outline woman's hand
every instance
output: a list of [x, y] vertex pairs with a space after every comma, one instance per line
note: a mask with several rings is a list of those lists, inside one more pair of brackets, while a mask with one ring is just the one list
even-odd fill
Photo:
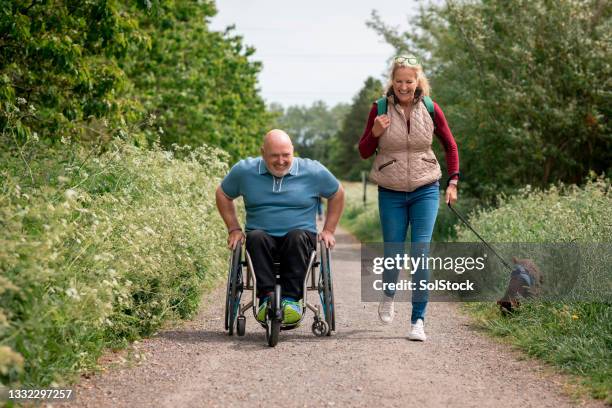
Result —
[[445, 202], [448, 204], [454, 205], [457, 200], [457, 186], [454, 184], [449, 184], [446, 190]]
[[385, 114], [376, 117], [374, 123], [372, 130], [372, 132], [373, 136], [377, 138], [381, 136], [384, 132], [390, 125], [390, 118]]

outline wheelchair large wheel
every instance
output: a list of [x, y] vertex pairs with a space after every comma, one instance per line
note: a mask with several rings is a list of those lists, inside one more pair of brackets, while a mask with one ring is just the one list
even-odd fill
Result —
[[333, 282], [331, 268], [331, 261], [330, 252], [322, 240], [320, 243], [320, 252], [321, 256], [319, 280], [319, 285], [318, 289], [324, 314], [325, 321], [328, 327], [327, 336], [331, 335], [331, 331], [335, 331], [335, 310], [334, 301]]
[[228, 278], [226, 296], [225, 321], [225, 328], [230, 336], [233, 335], [236, 324], [236, 320], [239, 314], [240, 302], [243, 289], [242, 274], [242, 267], [241, 263], [242, 249], [241, 242], [238, 242], [232, 253], [230, 263], [228, 274]]

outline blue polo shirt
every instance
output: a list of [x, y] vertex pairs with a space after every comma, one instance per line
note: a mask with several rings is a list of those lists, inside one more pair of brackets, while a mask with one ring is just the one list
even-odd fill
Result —
[[234, 199], [242, 195], [247, 213], [246, 226], [247, 231], [259, 229], [264, 231], [273, 236], [282, 236], [294, 229], [303, 229], [316, 233], [316, 213], [319, 196], [329, 198], [337, 192], [340, 184], [327, 168], [317, 161], [303, 158], [294, 157], [290, 171], [283, 177], [275, 177], [268, 170], [264, 161], [261, 157], [244, 159], [235, 164], [220, 185], [227, 198]]

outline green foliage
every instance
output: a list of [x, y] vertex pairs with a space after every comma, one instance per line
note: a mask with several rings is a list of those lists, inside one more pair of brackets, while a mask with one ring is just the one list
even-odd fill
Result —
[[343, 181], [342, 183], [345, 190], [345, 208], [340, 222], [342, 226], [358, 238], [362, 242], [382, 242], [382, 233], [380, 225], [378, 206], [378, 197], [377, 186], [367, 183], [366, 202], [363, 201], [363, 183], [357, 182]]
[[39, 387], [55, 382], [62, 383], [75, 371], [94, 366], [104, 347], [122, 346], [127, 341], [152, 334], [166, 320], [191, 316], [196, 310], [203, 287], [213, 282], [225, 273], [225, 260], [218, 256], [224, 252], [226, 230], [216, 211], [214, 193], [220, 179], [227, 170], [227, 155], [219, 150], [206, 147], [181, 151], [181, 159], [176, 159], [173, 153], [156, 148], [146, 151], [119, 141], [112, 142], [103, 154], [74, 145], [62, 145], [60, 149], [49, 148], [33, 140], [19, 147], [4, 137], [2, 143], [11, 150], [1, 152], [0, 231], [0, 377], [3, 384]]
[[370, 77], [366, 79], [363, 87], [353, 99], [352, 103], [348, 112], [344, 117], [341, 128], [334, 139], [333, 144], [331, 161], [329, 166], [331, 171], [337, 174], [341, 174], [343, 179], [350, 180], [360, 180], [362, 171], [370, 171], [372, 160], [359, 160], [358, 144], [366, 124], [372, 105], [383, 93], [383, 87], [379, 80]]
[[17, 109], [25, 109], [29, 111], [17, 125], [21, 136], [35, 131], [40, 137], [55, 140], [73, 137], [81, 137], [90, 133], [90, 122], [95, 118], [106, 118], [106, 128], [115, 130], [124, 127], [121, 121], [124, 101], [120, 101], [118, 96], [127, 85], [125, 74], [118, 66], [117, 60], [124, 56], [130, 43], [146, 48], [147, 40], [138, 34], [136, 21], [132, 16], [124, 14], [116, 1], [93, 1], [78, 3], [63, 1], [34, 1], [11, 0], [2, 2], [0, 9], [0, 127], [5, 128], [7, 121], [6, 114]]
[[208, 29], [208, 19], [217, 12], [212, 0], [194, 2], [186, 0], [141, 1], [99, 0], [76, 2], [65, 0], [6, 0], [0, 6], [0, 128], [5, 131], [9, 126], [22, 144], [32, 135], [56, 143], [63, 139], [107, 143], [114, 137], [129, 138], [142, 145], [150, 144], [159, 139], [167, 149], [174, 143], [196, 146], [206, 143], [226, 148], [234, 161], [242, 156], [255, 153], [260, 138], [271, 119], [256, 88], [257, 75], [261, 67], [259, 63], [248, 61], [255, 49], [243, 46], [241, 36], [232, 35], [230, 27], [224, 32], [213, 32]]
[[[493, 210], [480, 210], [471, 215], [471, 223], [478, 232], [492, 242], [510, 243], [517, 242], [546, 243], [572, 243], [579, 257], [580, 277], [572, 291], [572, 298], [578, 300], [590, 299], [595, 300], [608, 301], [612, 292], [612, 272], [609, 267], [612, 255], [610, 248], [596, 243], [609, 243], [612, 238], [612, 226], [608, 221], [612, 215], [611, 199], [609, 193], [611, 180], [599, 178], [587, 181], [583, 189], [575, 186], [555, 186], [546, 191], [533, 190], [529, 186], [510, 198], [499, 197], [500, 207]], [[457, 230], [457, 241], [468, 242], [477, 240], [473, 233], [461, 225]]]
[[[473, 227], [483, 235], [496, 242], [528, 242], [543, 243], [566, 242], [609, 242], [612, 238], [612, 224], [608, 223], [612, 216], [612, 210], [610, 192], [610, 179], [597, 178], [588, 179], [583, 188], [572, 185], [565, 185], [554, 186], [544, 191], [527, 186], [517, 194], [509, 197], [502, 196], [498, 198], [500, 208], [476, 211], [470, 218]], [[466, 227], [458, 227], [457, 240], [461, 242], [473, 241], [475, 237]]]
[[[508, 191], [526, 184], [543, 187], [554, 181], [580, 184], [591, 169], [599, 174], [610, 171], [612, 139], [608, 118], [611, 112], [609, 93], [611, 28], [610, 9], [602, 0], [519, 1], [491, 0], [487, 1], [448, 1], [444, 5], [425, 7], [414, 21], [417, 30], [402, 33], [387, 27], [375, 13], [369, 25], [399, 50], [409, 50], [425, 57], [425, 68], [432, 80], [435, 101], [440, 102], [458, 142], [461, 158], [461, 166], [467, 176], [462, 186], [479, 196], [493, 197], [503, 189]], [[490, 156], [495, 160], [482, 160]]]
[[229, 152], [233, 161], [257, 153], [261, 138], [267, 130], [272, 118], [267, 114], [264, 103], [257, 90], [257, 77], [262, 65], [257, 62], [250, 62], [248, 58], [254, 54], [256, 49], [243, 45], [241, 36], [233, 35], [231, 26], [224, 32], [208, 31], [208, 20], [217, 13], [212, 1], [197, 2], [187, 1], [163, 1], [152, 13], [142, 14], [139, 20], [140, 26], [151, 42], [150, 50], [133, 43], [128, 58], [123, 59], [122, 66], [133, 85], [129, 96], [137, 100], [146, 112], [156, 116], [157, 131], [145, 130], [147, 140], [152, 141], [159, 137], [163, 146], [168, 147], [175, 143], [196, 146], [203, 142], [220, 147]]
[[349, 108], [347, 104], [339, 104], [329, 109], [324, 101], [316, 101], [310, 107], [302, 106], [289, 106], [286, 110], [279, 105], [272, 105], [271, 110], [279, 114], [275, 127], [285, 130], [292, 138], [295, 148], [296, 154], [322, 162], [326, 166], [331, 165], [332, 148], [331, 147], [332, 139], [338, 131]]

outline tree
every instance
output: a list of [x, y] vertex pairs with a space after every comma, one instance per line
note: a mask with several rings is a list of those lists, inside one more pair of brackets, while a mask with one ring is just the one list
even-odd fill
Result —
[[119, 5], [112, 1], [97, 1], [79, 2], [59, 1], [5, 0], [0, 6], [0, 123], [3, 133], [8, 130], [10, 117], [14, 119], [10, 125], [11, 133], [22, 141], [34, 133], [51, 141], [86, 135], [93, 130], [89, 125], [92, 118], [104, 118], [109, 129], [120, 129], [123, 109], [119, 96], [127, 85], [127, 80], [117, 61], [126, 54], [129, 44], [146, 48], [147, 39], [138, 34], [136, 21], [133, 15], [123, 14]]
[[84, 2], [61, 0], [6, 0], [0, 4], [0, 126], [3, 136], [22, 144], [34, 136], [53, 142], [70, 139], [100, 143], [117, 136], [133, 139], [137, 143], [160, 141], [165, 148], [175, 143], [197, 145], [208, 143], [225, 148], [234, 160], [257, 151], [259, 140], [271, 121], [257, 89], [257, 75], [261, 68], [260, 63], [249, 61], [255, 49], [243, 45], [241, 37], [232, 34], [232, 27], [222, 32], [209, 31], [207, 20], [217, 12], [213, 1], [166, 0], [146, 1], [93, 0]]
[[610, 67], [609, 60], [611, 39], [610, 10], [603, 1], [589, 0], [552, 2], [544, 0], [485, 0], [466, 2], [448, 1], [445, 5], [423, 8], [414, 21], [414, 30], [402, 33], [387, 27], [375, 13], [368, 24], [399, 50], [409, 50], [423, 57], [426, 71], [430, 74], [435, 99], [443, 108], [458, 142], [462, 170], [467, 177], [463, 185], [479, 196], [490, 196], [502, 189], [510, 189], [527, 184], [542, 186], [555, 181], [580, 183], [591, 169], [598, 173], [610, 172], [612, 145], [609, 121], [610, 111], [609, 89]]
[[[130, 56], [122, 64], [128, 76], [134, 85], [131, 94], [142, 106], [143, 110], [156, 116], [158, 125], [163, 131], [160, 137], [162, 145], [169, 146], [173, 143], [199, 145], [204, 142], [221, 147], [230, 153], [233, 160], [256, 153], [262, 136], [268, 128], [272, 118], [266, 111], [264, 103], [257, 90], [257, 77], [262, 64], [248, 60], [256, 52], [253, 47], [243, 46], [242, 37], [232, 34], [233, 27], [229, 27], [223, 32], [209, 31], [208, 20], [217, 13], [213, 2], [166, 1], [160, 3], [159, 7], [141, 17], [138, 23], [151, 40], [150, 50], [135, 46], [130, 49]], [[159, 137], [156, 132], [148, 131], [147, 136], [150, 140]]]
[[[316, 101], [310, 107], [302, 106], [291, 106], [284, 110], [280, 106], [281, 114], [278, 118], [276, 127], [280, 128], [288, 132], [294, 142], [296, 153], [303, 157], [314, 159], [319, 161], [326, 165], [330, 165], [330, 155], [329, 144], [332, 138], [338, 131], [345, 115], [348, 109], [348, 104], [338, 104], [329, 110], [325, 102], [321, 101]], [[273, 108], [277, 109], [279, 108], [276, 104]]]
[[361, 171], [370, 171], [372, 160], [361, 160], [358, 151], [358, 142], [364, 130], [372, 105], [383, 93], [383, 87], [380, 81], [372, 77], [368, 77], [364, 83], [363, 87], [353, 99], [352, 103], [348, 112], [345, 116], [340, 130], [333, 140], [329, 149], [332, 153], [330, 168], [334, 173], [341, 175], [343, 179], [352, 180], [360, 180]]

